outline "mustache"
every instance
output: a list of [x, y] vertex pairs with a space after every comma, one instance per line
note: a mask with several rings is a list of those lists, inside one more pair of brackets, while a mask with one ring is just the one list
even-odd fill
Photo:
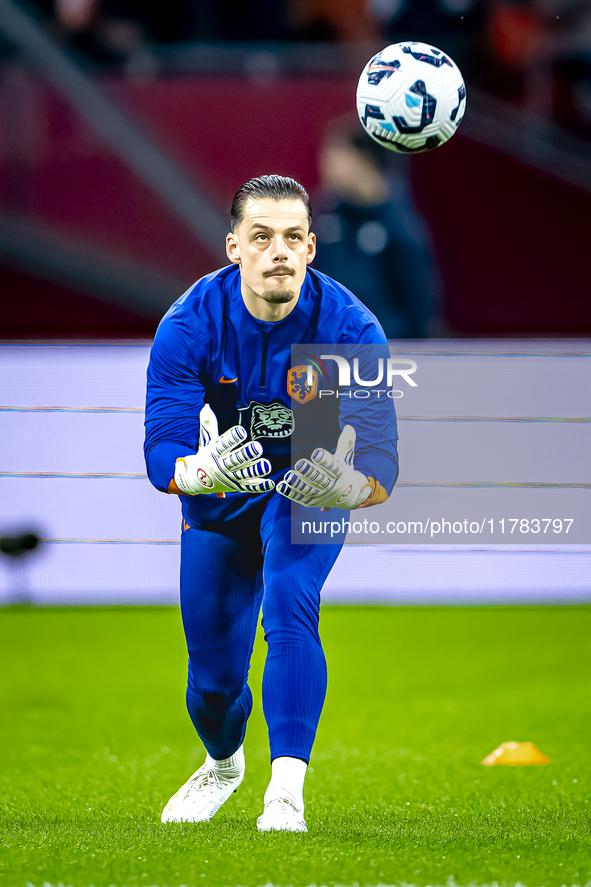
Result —
[[271, 270], [263, 273], [263, 277], [265, 278], [277, 275], [278, 274], [287, 274], [294, 277], [295, 271], [287, 266], [282, 266], [277, 266]]

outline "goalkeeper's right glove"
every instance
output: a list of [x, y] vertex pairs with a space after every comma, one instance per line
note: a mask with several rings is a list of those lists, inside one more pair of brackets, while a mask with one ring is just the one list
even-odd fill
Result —
[[271, 479], [262, 479], [272, 471], [271, 462], [261, 457], [263, 451], [260, 443], [252, 442], [239, 446], [248, 436], [247, 431], [237, 424], [219, 436], [217, 418], [210, 406], [206, 404], [200, 412], [200, 426], [199, 447], [196, 454], [182, 457], [176, 460], [174, 480], [179, 491], [185, 495], [208, 494], [222, 494], [230, 492], [264, 493], [273, 490], [275, 485]]

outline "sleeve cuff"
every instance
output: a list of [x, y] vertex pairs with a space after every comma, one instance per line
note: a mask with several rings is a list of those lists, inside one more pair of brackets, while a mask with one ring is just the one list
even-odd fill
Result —
[[388, 497], [391, 493], [398, 475], [398, 466], [396, 450], [392, 454], [376, 451], [372, 452], [362, 453], [355, 460], [354, 466], [356, 470], [361, 472], [371, 479], [373, 479], [384, 489]]
[[163, 441], [152, 448], [146, 458], [148, 474], [151, 483], [159, 490], [166, 493], [170, 483], [174, 476], [176, 459], [185, 455], [194, 455], [195, 451], [185, 444], [172, 441]]

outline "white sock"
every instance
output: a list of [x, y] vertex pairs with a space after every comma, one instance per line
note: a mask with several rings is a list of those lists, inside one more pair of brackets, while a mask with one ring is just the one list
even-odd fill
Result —
[[209, 768], [213, 769], [227, 777], [233, 778], [239, 776], [244, 770], [245, 766], [243, 745], [236, 752], [228, 758], [217, 760], [212, 758], [208, 753], [206, 759], [206, 764]]
[[285, 793], [291, 796], [301, 810], [304, 810], [303, 790], [307, 767], [306, 762], [298, 758], [284, 756], [275, 758], [272, 763], [272, 776], [265, 795], [265, 804]]

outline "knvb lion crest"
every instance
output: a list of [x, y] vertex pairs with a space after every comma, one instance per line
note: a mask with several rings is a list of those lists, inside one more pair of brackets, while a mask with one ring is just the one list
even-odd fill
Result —
[[270, 404], [262, 404], [251, 401], [247, 408], [240, 409], [240, 424], [248, 429], [250, 423], [249, 433], [252, 440], [256, 440], [260, 438], [283, 438], [291, 435], [294, 428], [294, 420], [292, 411], [278, 400]]
[[306, 365], [301, 365], [288, 369], [287, 388], [288, 392], [291, 398], [301, 404], [303, 404], [313, 399], [317, 396], [318, 386], [318, 373], [313, 367]]

